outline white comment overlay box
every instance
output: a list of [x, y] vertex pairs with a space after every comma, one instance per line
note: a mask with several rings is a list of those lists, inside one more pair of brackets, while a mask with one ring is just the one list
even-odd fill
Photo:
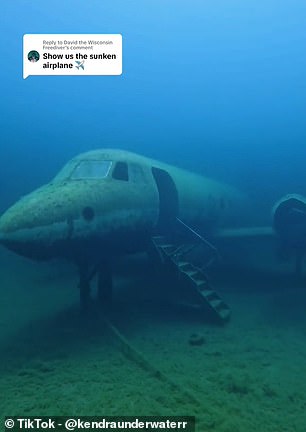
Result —
[[75, 75], [79, 76], [86, 75], [122, 75], [122, 34], [27, 34], [23, 36], [23, 78], [25, 79], [31, 75]]

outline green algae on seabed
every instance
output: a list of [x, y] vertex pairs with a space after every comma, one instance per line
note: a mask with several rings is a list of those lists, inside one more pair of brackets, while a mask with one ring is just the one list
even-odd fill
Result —
[[[242, 432], [256, 430], [267, 432], [305, 432], [306, 418], [306, 352], [305, 339], [306, 317], [304, 312], [305, 296], [302, 291], [266, 292], [240, 292], [227, 295], [233, 308], [233, 315], [230, 324], [222, 328], [210, 326], [205, 323], [176, 316], [170, 318], [168, 310], [164, 313], [133, 308], [130, 302], [124, 316], [120, 317], [120, 330], [124, 324], [124, 332], [129, 340], [155, 367], [181, 388], [187, 388], [201, 404], [200, 409], [191, 401], [182, 399], [181, 394], [125, 357], [109, 337], [104, 324], [94, 321], [84, 329], [76, 317], [78, 299], [74, 274], [69, 274], [55, 278], [53, 266], [38, 267], [9, 256], [8, 260], [2, 260], [0, 303], [0, 413], [8, 415], [196, 415], [198, 432]], [[206, 343], [201, 346], [189, 346], [189, 335], [195, 332], [203, 333]], [[286, 307], [295, 295], [295, 313], [286, 315]]]

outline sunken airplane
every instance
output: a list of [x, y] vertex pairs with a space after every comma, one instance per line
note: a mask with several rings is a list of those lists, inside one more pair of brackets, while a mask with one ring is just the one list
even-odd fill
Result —
[[64, 257], [76, 262], [79, 272], [81, 306], [86, 309], [90, 301], [90, 282], [97, 273], [98, 279], [98, 298], [104, 305], [111, 300], [112, 278], [109, 262], [113, 256], [153, 250], [163, 264], [173, 268], [173, 278], [180, 274], [180, 279], [195, 292], [199, 304], [209, 308], [220, 320], [227, 320], [230, 314], [229, 308], [211, 286], [207, 278], [205, 269], [219, 254], [212, 242], [214, 237], [268, 236], [277, 235], [281, 241], [296, 252], [298, 264], [306, 246], [306, 199], [298, 195], [288, 195], [281, 199], [273, 209], [273, 228], [238, 228], [237, 223], [242, 224], [243, 216], [250, 207], [246, 197], [239, 191], [229, 185], [132, 153], [119, 150], [103, 149], [88, 152], [77, 156], [68, 162], [52, 181], [22, 198], [0, 217], [0, 243], [16, 253], [35, 260], [45, 260], [55, 257]]

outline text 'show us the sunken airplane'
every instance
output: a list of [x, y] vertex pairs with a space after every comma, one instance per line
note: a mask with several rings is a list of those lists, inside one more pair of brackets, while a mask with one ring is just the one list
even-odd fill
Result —
[[119, 34], [26, 34], [23, 38], [23, 78], [25, 79], [31, 75], [122, 75], [122, 36]]

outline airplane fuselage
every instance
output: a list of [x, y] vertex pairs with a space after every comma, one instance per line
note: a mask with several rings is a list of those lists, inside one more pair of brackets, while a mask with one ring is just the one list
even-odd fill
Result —
[[17, 253], [37, 260], [60, 256], [74, 259], [80, 255], [85, 256], [134, 252], [145, 249], [148, 240], [155, 232], [164, 232], [172, 227], [177, 217], [186, 223], [201, 230], [205, 233], [211, 233], [217, 228], [236, 226], [240, 224], [242, 215], [246, 208], [246, 197], [233, 187], [210, 179], [142, 156], [121, 150], [103, 149], [81, 154], [70, 160], [52, 181], [24, 197], [4, 213], [0, 219], [0, 242]]

